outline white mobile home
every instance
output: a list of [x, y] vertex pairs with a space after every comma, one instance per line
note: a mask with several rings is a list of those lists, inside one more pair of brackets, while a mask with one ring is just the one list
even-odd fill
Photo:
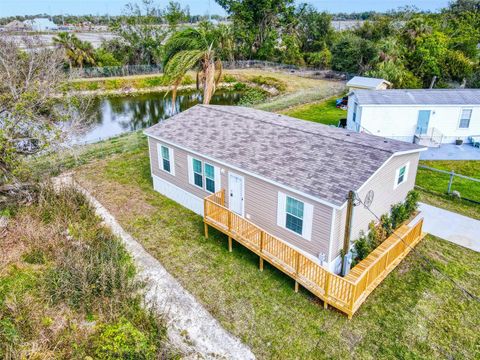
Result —
[[392, 84], [388, 81], [384, 79], [367, 77], [356, 76], [349, 80], [346, 85], [350, 92], [357, 89], [378, 90], [384, 90], [389, 88]]
[[480, 135], [480, 90], [474, 89], [420, 89], [416, 90], [402, 89], [377, 91], [369, 90], [355, 90], [350, 94], [348, 105], [347, 128], [351, 130], [409, 142], [415, 142], [430, 146], [437, 146], [443, 143], [453, 143], [457, 140], [469, 141], [469, 137]]

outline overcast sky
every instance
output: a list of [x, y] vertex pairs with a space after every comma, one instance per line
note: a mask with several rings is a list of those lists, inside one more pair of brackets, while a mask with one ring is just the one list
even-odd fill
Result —
[[[0, 17], [15, 15], [23, 15], [44, 13], [53, 14], [104, 14], [117, 15], [123, 13], [125, 4], [130, 0], [0, 0]], [[296, 1], [299, 2], [309, 2], [319, 9], [331, 12], [357, 12], [373, 10], [380, 11], [384, 11], [408, 5], [414, 5], [421, 9], [434, 11], [448, 4], [449, 0], [313, 0], [309, 1]], [[177, 0], [183, 5], [189, 5], [191, 14], [207, 14], [210, 5], [212, 14], [224, 14], [223, 9], [213, 0]], [[162, 0], [157, 2], [163, 7], [169, 2], [167, 0]]]

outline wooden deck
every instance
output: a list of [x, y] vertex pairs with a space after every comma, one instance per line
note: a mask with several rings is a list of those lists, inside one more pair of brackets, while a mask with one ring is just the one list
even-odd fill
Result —
[[229, 252], [232, 250], [232, 240], [235, 240], [255, 253], [260, 256], [260, 270], [263, 270], [263, 264], [265, 260], [295, 280], [295, 292], [301, 285], [323, 300], [326, 309], [329, 304], [347, 314], [350, 319], [369, 295], [378, 285], [401, 261], [423, 237], [422, 230], [423, 220], [411, 228], [406, 225], [401, 226], [394, 234], [387, 239], [365, 259], [352, 269], [346, 277], [341, 277], [330, 272], [311, 259], [295, 249], [287, 243], [272, 235], [256, 225], [225, 207], [225, 192], [223, 190], [204, 198], [204, 209], [205, 235], [208, 239], [208, 225], [228, 235]]

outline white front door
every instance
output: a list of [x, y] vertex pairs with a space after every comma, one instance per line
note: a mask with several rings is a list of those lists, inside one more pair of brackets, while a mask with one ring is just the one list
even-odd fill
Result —
[[244, 178], [241, 176], [233, 173], [229, 173], [229, 208], [234, 212], [242, 216], [244, 212]]

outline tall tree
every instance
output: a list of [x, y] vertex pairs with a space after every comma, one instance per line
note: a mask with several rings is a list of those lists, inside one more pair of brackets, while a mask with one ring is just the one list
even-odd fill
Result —
[[[260, 50], [267, 45], [271, 47], [277, 39], [281, 24], [285, 24], [291, 22], [294, 10], [294, 0], [216, 0], [219, 5], [223, 7], [233, 21], [234, 28], [236, 32], [236, 37], [241, 49], [242, 55], [248, 57], [252, 56], [255, 57]], [[270, 50], [264, 48], [263, 53], [270, 53]]]
[[176, 92], [178, 87], [186, 74], [190, 70], [196, 71], [197, 79], [197, 88], [203, 87], [203, 103], [208, 105], [221, 77], [222, 67], [221, 59], [218, 55], [218, 44], [213, 25], [209, 23], [202, 23], [196, 28], [186, 28], [175, 33], [170, 37], [165, 46], [165, 56], [164, 61], [165, 67], [164, 72], [172, 87], [172, 106], [175, 107]]
[[190, 17], [189, 12], [189, 7], [182, 8], [180, 3], [175, 1], [170, 0], [164, 12], [164, 17], [167, 22], [169, 26], [171, 31], [174, 31], [180, 23], [188, 21]]
[[325, 12], [318, 12], [312, 5], [306, 4], [300, 4], [297, 8], [295, 14], [296, 24], [295, 28], [297, 34], [301, 49], [304, 53], [317, 52], [323, 50], [326, 46], [331, 44], [334, 30], [331, 24], [332, 16]]

